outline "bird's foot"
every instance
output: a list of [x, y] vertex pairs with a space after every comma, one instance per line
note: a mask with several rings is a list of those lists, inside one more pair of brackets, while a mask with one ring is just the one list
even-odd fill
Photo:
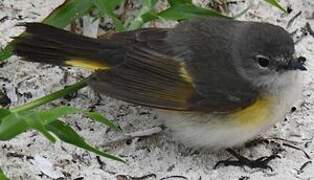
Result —
[[247, 166], [251, 168], [258, 168], [265, 169], [269, 169], [272, 171], [273, 171], [272, 167], [267, 164], [273, 159], [280, 158], [280, 156], [275, 154], [273, 155], [261, 157], [257, 159], [253, 160], [251, 160], [241, 155], [233, 150], [229, 148], [225, 150], [237, 159], [238, 160], [229, 160], [231, 159], [224, 160], [217, 162], [214, 168], [215, 170], [218, 166], [222, 165], [227, 166], [241, 166], [239, 167]]

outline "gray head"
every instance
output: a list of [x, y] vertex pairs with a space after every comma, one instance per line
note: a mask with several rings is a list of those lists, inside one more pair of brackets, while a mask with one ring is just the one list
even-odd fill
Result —
[[297, 70], [307, 70], [304, 66], [305, 58], [302, 57], [296, 58], [295, 53], [294, 43], [288, 32], [281, 27], [265, 23], [261, 23], [247, 22], [249, 23], [238, 24], [242, 26], [237, 34], [234, 34], [234, 41], [233, 50], [235, 55], [234, 60], [239, 71], [242, 76], [250, 81], [257, 88], [263, 88], [271, 86], [276, 88], [279, 86], [283, 86], [289, 82], [287, 78], [292, 75], [296, 74]]

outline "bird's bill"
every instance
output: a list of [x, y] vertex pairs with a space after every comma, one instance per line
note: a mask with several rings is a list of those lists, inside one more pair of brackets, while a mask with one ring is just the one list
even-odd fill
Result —
[[306, 58], [302, 56], [300, 56], [300, 57], [292, 59], [293, 60], [290, 60], [286, 68], [288, 69], [286, 70], [299, 70], [304, 71], [308, 69], [304, 66], [306, 59]]

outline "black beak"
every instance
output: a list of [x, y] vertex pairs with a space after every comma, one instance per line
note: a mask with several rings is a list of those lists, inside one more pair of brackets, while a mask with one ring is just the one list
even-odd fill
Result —
[[304, 65], [304, 64], [306, 60], [306, 58], [302, 56], [298, 57], [297, 59], [293, 59], [289, 61], [288, 65], [286, 67], [287, 70], [299, 70], [303, 71], [307, 70], [305, 66]]

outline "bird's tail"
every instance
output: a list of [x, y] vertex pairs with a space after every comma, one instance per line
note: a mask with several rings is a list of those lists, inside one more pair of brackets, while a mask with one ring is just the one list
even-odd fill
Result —
[[76, 66], [91, 70], [102, 69], [107, 69], [116, 63], [112, 60], [117, 58], [113, 58], [119, 48], [117, 44], [109, 40], [100, 40], [86, 37], [63, 30], [41, 23], [23, 23], [21, 25], [26, 27], [26, 31], [20, 36], [14, 38], [13, 45], [14, 53], [27, 61], [51, 64], [55, 65]]

